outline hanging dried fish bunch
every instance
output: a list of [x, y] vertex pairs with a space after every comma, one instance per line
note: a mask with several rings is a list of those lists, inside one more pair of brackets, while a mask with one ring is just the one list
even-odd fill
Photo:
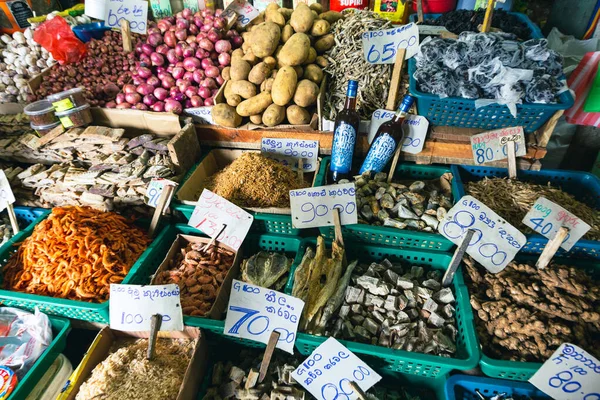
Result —
[[325, 56], [329, 64], [325, 69], [329, 76], [329, 81], [324, 112], [325, 117], [334, 121], [338, 113], [343, 109], [346, 92], [347, 81], [353, 79], [358, 81], [357, 110], [363, 120], [370, 120], [372, 114], [376, 109], [385, 108], [385, 103], [387, 99], [393, 64], [371, 64], [366, 61], [363, 54], [362, 36], [364, 32], [393, 28], [391, 22], [370, 11], [353, 10], [348, 13], [345, 19], [340, 20], [334, 24], [331, 31], [335, 38], [335, 45]]

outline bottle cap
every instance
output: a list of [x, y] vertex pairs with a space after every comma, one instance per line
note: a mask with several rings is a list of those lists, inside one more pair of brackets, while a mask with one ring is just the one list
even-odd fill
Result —
[[357, 93], [358, 83], [356, 80], [350, 80], [348, 81], [347, 96], [350, 97], [356, 97]]
[[414, 102], [414, 98], [410, 95], [406, 95], [403, 99], [401, 103], [398, 108], [399, 111], [408, 113]]

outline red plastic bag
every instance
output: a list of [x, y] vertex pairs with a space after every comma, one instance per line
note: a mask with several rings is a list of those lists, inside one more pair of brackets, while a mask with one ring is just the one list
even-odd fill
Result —
[[75, 35], [66, 21], [60, 15], [55, 17], [41, 24], [34, 32], [33, 39], [45, 49], [52, 54], [53, 58], [61, 64], [68, 64], [77, 62], [87, 55], [87, 47]]

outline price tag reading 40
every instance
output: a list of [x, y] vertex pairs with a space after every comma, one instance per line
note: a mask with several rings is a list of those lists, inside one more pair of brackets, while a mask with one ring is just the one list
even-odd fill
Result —
[[338, 400], [342, 398], [353, 400], [359, 398], [358, 394], [351, 386], [350, 382], [354, 382], [365, 392], [382, 379], [379, 375], [365, 363], [335, 339], [330, 337], [323, 343], [292, 373], [292, 377], [306, 389], [316, 398], [322, 400]]
[[595, 358], [584, 350], [575, 345], [568, 343], [563, 343], [554, 353], [528, 381], [555, 400], [600, 400], [600, 362]]
[[355, 186], [353, 182], [347, 184], [341, 184], [316, 187], [290, 191], [290, 200], [292, 219], [292, 224], [294, 228], [305, 228], [325, 226], [330, 226], [334, 225], [333, 209], [339, 209], [340, 215], [340, 221], [342, 225], [357, 224], [357, 215], [355, 191]]
[[406, 48], [406, 53], [405, 58], [408, 59], [412, 57], [418, 52], [419, 46], [419, 31], [416, 24], [410, 22], [410, 24], [390, 29], [366, 32], [362, 34], [363, 50], [365, 60], [372, 64], [394, 64], [398, 49]]
[[515, 157], [523, 157], [527, 152], [525, 142], [525, 135], [522, 127], [510, 127], [486, 132], [471, 136], [471, 143], [474, 161], [479, 165], [489, 162], [502, 160], [508, 158], [508, 154], [507, 143], [511, 141], [515, 142]]
[[8, 205], [13, 204], [16, 200], [4, 171], [0, 169], [0, 211], [3, 211]]
[[502, 271], [514, 258], [517, 253], [526, 243], [526, 239], [524, 235], [494, 212], [483, 203], [471, 196], [463, 196], [449, 212], [438, 228], [439, 233], [459, 246], [468, 230], [473, 230], [474, 234], [466, 251], [478, 262], [491, 272], [496, 273]]
[[236, 205], [208, 190], [204, 189], [201, 195], [190, 219], [188, 225], [192, 226], [197, 229], [201, 230], [210, 237], [228, 245], [237, 251], [243, 242], [253, 222], [253, 216]]
[[305, 303], [300, 299], [275, 291], [233, 279], [231, 291], [224, 329], [226, 335], [257, 341], [267, 344], [273, 331], [281, 333], [275, 346], [293, 355], [294, 345], [299, 321]]
[[562, 207], [541, 196], [526, 215], [523, 220], [523, 223], [549, 239], [554, 238], [561, 227], [569, 228], [569, 232], [561, 245], [566, 251], [570, 251], [571, 249], [591, 227], [579, 218]]

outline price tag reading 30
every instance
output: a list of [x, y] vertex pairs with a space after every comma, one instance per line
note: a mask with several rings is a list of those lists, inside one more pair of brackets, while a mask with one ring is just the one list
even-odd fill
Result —
[[366, 391], [381, 380], [381, 376], [335, 339], [330, 337], [316, 349], [312, 353], [292, 374], [293, 378], [312, 394], [316, 398], [322, 400], [334, 400], [343, 397], [348, 400], [353, 400], [359, 398], [358, 393], [352, 389], [350, 383], [355, 382], [362, 390]]
[[549, 239], [554, 238], [561, 227], [569, 228], [569, 232], [561, 245], [562, 248], [568, 251], [580, 240], [591, 227], [582, 220], [562, 207], [543, 197], [539, 197], [536, 202], [523, 219], [523, 223]]
[[303, 300], [275, 291], [233, 279], [231, 291], [224, 329], [226, 335], [257, 341], [267, 344], [272, 332], [279, 332], [280, 334], [276, 347], [293, 354], [298, 325], [304, 305]]
[[529, 380], [529, 382], [556, 400], [600, 400], [600, 362], [595, 358], [584, 350], [570, 343], [563, 343], [554, 353]]
[[475, 230], [466, 252], [492, 273], [500, 272], [512, 261], [517, 253], [526, 244], [526, 239], [524, 235], [494, 212], [483, 203], [471, 196], [463, 196], [453, 208], [449, 210], [446, 217], [438, 227], [439, 233], [459, 246], [468, 230]]
[[412, 23], [406, 25], [390, 29], [366, 32], [362, 34], [363, 50], [364, 56], [366, 61], [372, 64], [392, 64], [395, 62], [397, 51], [402, 48], [406, 49], [405, 59], [412, 58], [419, 50], [419, 30], [416, 24]]
[[357, 215], [355, 191], [355, 187], [354, 183], [334, 185], [315, 187], [290, 191], [290, 200], [292, 219], [292, 224], [294, 228], [305, 228], [325, 226], [330, 226], [334, 225], [333, 209], [339, 209], [340, 215], [340, 221], [342, 225], [357, 224]]

